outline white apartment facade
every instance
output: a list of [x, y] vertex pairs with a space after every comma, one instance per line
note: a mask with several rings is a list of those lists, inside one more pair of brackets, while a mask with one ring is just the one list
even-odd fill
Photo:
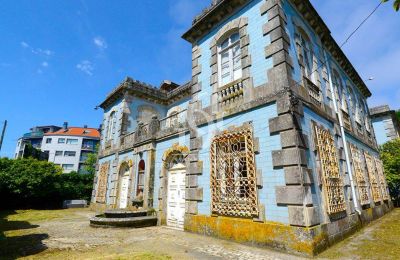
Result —
[[83, 172], [84, 164], [88, 155], [95, 152], [96, 146], [100, 138], [100, 134], [97, 129], [84, 127], [68, 127], [65, 123], [63, 128], [57, 131], [44, 134], [41, 147], [41, 151], [48, 154], [48, 161], [54, 163], [62, 168], [64, 173], [69, 173], [73, 171]]

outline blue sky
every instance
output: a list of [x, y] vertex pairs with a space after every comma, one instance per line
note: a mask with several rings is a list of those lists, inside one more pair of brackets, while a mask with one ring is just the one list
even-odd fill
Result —
[[[185, 30], [189, 28], [192, 18], [211, 2], [207, 0], [109, 1], [101, 0], [42, 1], [10, 0], [1, 2], [0, 9], [0, 104], [0, 123], [8, 118], [9, 124], [0, 156], [13, 156], [17, 139], [31, 127], [37, 125], [61, 124], [67, 120], [71, 126], [82, 126], [86, 124], [96, 128], [102, 121], [102, 111], [94, 109], [112, 89], [127, 76], [158, 86], [166, 78], [182, 84], [191, 78], [191, 45], [180, 38]], [[373, 81], [367, 82], [373, 94], [368, 104], [373, 105], [388, 103], [393, 108], [399, 108], [400, 92], [400, 26], [400, 14], [393, 11], [390, 4], [386, 4], [369, 20], [343, 49], [363, 78], [375, 77]], [[327, 0], [323, 1], [311, 0], [330, 28], [334, 37], [340, 44], [346, 37], [375, 6], [379, 0], [359, 0], [347, 1]]]

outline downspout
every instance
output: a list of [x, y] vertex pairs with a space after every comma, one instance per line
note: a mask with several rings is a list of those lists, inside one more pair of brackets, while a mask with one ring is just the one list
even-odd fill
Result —
[[323, 50], [324, 56], [325, 61], [326, 61], [328, 76], [329, 84], [333, 99], [334, 108], [336, 113], [338, 116], [341, 133], [344, 146], [344, 151], [345, 153], [347, 170], [349, 175], [350, 184], [352, 192], [353, 202], [356, 212], [361, 216], [361, 212], [356, 195], [355, 186], [353, 178], [352, 170], [350, 162], [350, 158], [348, 148], [347, 141], [344, 128], [342, 114], [340, 113], [336, 99], [335, 93], [333, 85], [330, 66], [327, 57], [325, 50]]

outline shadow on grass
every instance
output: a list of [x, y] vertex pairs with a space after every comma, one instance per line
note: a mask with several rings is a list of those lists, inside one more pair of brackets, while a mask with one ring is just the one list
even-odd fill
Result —
[[[7, 217], [14, 214], [18, 214], [14, 211], [2, 211], [0, 214], [0, 259], [14, 259], [19, 257], [33, 255], [39, 253], [43, 251], [47, 248], [42, 241], [48, 238], [48, 234], [41, 233], [37, 234], [28, 234], [18, 235], [18, 231], [20, 230], [37, 228], [40, 225], [33, 225], [26, 221], [9, 221]], [[5, 231], [15, 231], [12, 235], [6, 236]]]

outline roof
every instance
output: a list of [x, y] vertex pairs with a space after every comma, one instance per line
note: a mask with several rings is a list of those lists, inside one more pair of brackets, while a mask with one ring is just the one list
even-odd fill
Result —
[[[371, 93], [367, 86], [340, 47], [332, 36], [328, 27], [312, 5], [309, 0], [289, 0], [309, 24], [320, 38], [323, 44], [333, 57], [340, 65], [350, 78], [356, 85], [365, 97], [370, 97]], [[213, 0], [211, 5], [207, 8], [203, 10], [203, 12], [194, 18], [191, 28], [181, 37], [193, 44], [215, 27], [215, 25], [226, 19], [230, 15], [234, 14], [238, 10], [250, 2], [250, 0]]]
[[53, 132], [49, 132], [43, 135], [48, 136], [52, 136], [56, 135], [63, 136], [78, 136], [83, 137], [100, 138], [100, 133], [98, 130], [98, 129], [93, 128], [73, 127], [68, 127], [67, 130], [61, 129], [57, 131]]
[[381, 105], [376, 107], [370, 108], [370, 113], [371, 117], [375, 117], [386, 114], [395, 113], [392, 109], [391, 111], [388, 105]]
[[104, 109], [110, 106], [117, 100], [124, 97], [126, 93], [131, 95], [151, 101], [159, 104], [166, 105], [170, 104], [178, 100], [191, 94], [191, 81], [179, 86], [172, 82], [168, 85], [176, 85], [165, 90], [166, 81], [161, 85], [165, 87], [162, 89], [156, 87], [140, 81], [128, 77], [114, 89], [99, 106]]

